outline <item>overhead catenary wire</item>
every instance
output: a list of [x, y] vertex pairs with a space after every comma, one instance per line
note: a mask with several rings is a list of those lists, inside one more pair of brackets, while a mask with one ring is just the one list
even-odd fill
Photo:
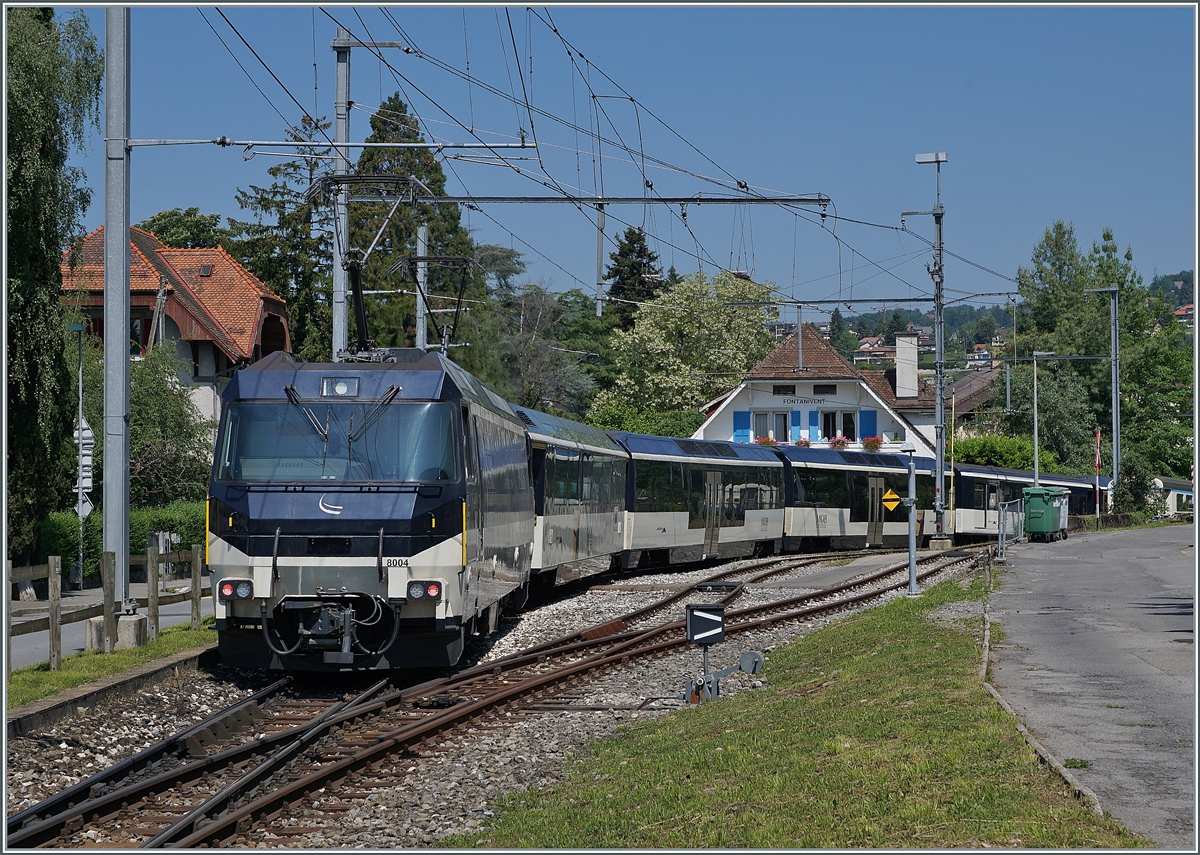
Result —
[[[624, 143], [613, 119], [603, 107], [600, 98], [612, 98], [617, 96], [604, 96], [596, 94], [588, 82], [589, 90], [593, 96], [594, 111], [597, 120], [603, 117], [616, 132], [617, 141], [613, 142], [606, 134], [600, 132], [598, 124], [595, 131], [583, 128], [579, 124], [577, 118], [573, 121], [561, 118], [534, 106], [529, 99], [527, 90], [525, 90], [525, 98], [523, 104], [518, 102], [514, 91], [511, 95], [507, 95], [479, 80], [469, 73], [464, 74], [454, 67], [416, 49], [410, 51], [420, 58], [439, 66], [450, 73], [464, 77], [471, 89], [478, 86], [486, 91], [490, 91], [514, 103], [515, 107], [524, 106], [532, 124], [535, 115], [548, 117], [553, 121], [571, 128], [577, 137], [581, 132], [593, 140], [593, 145], [607, 143], [629, 156], [628, 162], [634, 164], [642, 174], [646, 176], [646, 170], [651, 167], [664, 169], [676, 173], [685, 174], [729, 188], [731, 182], [740, 189], [755, 195], [760, 195], [758, 187], [735, 179], [732, 174], [723, 168], [693, 145], [687, 143], [691, 148], [704, 157], [706, 161], [718, 167], [731, 180], [725, 180], [702, 175], [692, 170], [684, 169], [646, 154], [644, 142], [641, 133], [641, 112], [644, 111], [679, 138], [684, 139], [651, 110], [639, 102], [597, 66], [597, 72], [616, 87], [634, 107], [639, 133], [639, 142], [636, 151], [632, 146]], [[547, 188], [561, 193], [563, 189], [562, 184], [545, 170], [545, 165], [541, 160], [539, 154], [539, 165], [549, 182], [534, 175], [513, 162], [511, 158], [496, 154], [495, 162], [510, 169], [528, 180], [532, 180]], [[696, 245], [696, 249], [694, 253], [677, 246], [672, 239], [668, 244], [673, 250], [678, 249], [695, 258], [703, 264], [707, 258], [707, 263], [720, 270], [722, 266], [716, 263], [707, 249], [703, 248], [702, 242], [688, 224], [682, 210], [678, 216], [672, 211], [672, 225], [677, 218], [689, 233]], [[593, 63], [576, 50], [571, 43], [558, 32], [551, 18], [550, 27], [560, 39], [573, 67], [579, 71], [582, 79], [587, 83]], [[864, 221], [836, 215], [836, 205], [835, 212], [830, 233], [838, 243], [840, 249], [845, 240], [834, 233], [838, 221], [843, 220], [872, 227], [897, 229], [893, 226], [885, 226]], [[597, 165], [596, 169], [595, 182], [597, 186], [602, 187], [603, 177], [602, 178], [603, 161], [611, 156], [605, 153], [602, 148], [597, 152], [594, 148], [592, 153]], [[911, 289], [915, 286], [880, 265], [876, 264], [882, 273], [886, 273]], [[413, 87], [450, 118], [454, 119], [452, 114], [417, 87]], [[402, 77], [391, 64], [384, 59], [376, 52], [382, 63], [386, 64], [399, 85]], [[385, 15], [411, 44], [411, 41], [388, 12], [384, 10]], [[794, 216], [802, 216], [808, 223], [817, 224], [815, 219], [804, 215], [797, 211], [793, 211]], [[468, 125], [455, 120], [456, 125], [473, 132], [473, 119]], [[575, 60], [576, 53], [585, 63], [585, 70], [579, 69], [579, 63]], [[579, 172], [578, 155], [583, 150], [577, 145], [574, 150], [577, 156], [577, 173]], [[518, 73], [524, 85], [525, 80], [520, 68], [520, 58], [518, 54]], [[510, 30], [509, 39], [513, 44], [516, 53], [515, 40], [515, 33]], [[848, 248], [854, 249], [857, 254], [862, 254], [865, 259], [870, 261], [869, 257], [849, 245], [845, 244]], [[585, 207], [579, 207], [587, 219], [592, 220]], [[325, 10], [321, 11], [337, 23], [336, 19]], [[606, 234], [605, 239], [610, 245], [614, 242]], [[534, 16], [541, 20], [541, 16], [534, 12]], [[644, 216], [642, 225], [645, 229], [646, 221]], [[647, 176], [643, 183], [650, 183]], [[572, 75], [572, 86], [574, 86], [574, 75]], [[577, 277], [571, 276], [575, 281], [579, 281]], [[968, 263], [975, 264], [964, 259], [960, 259]], [[559, 147], [569, 151], [568, 147]], [[655, 235], [655, 240], [662, 240]], [[476, 139], [481, 138], [475, 133]], [[562, 265], [556, 265], [560, 270]], [[988, 269], [980, 266], [984, 271]], [[507, 63], [507, 50], [505, 53]], [[919, 293], [925, 293], [922, 289]]]
[[293, 126], [292, 122], [283, 114], [257, 83], [232, 50], [205, 15], [203, 9], [197, 9], [202, 18], [238, 66], [263, 98], [289, 128]]
[[332, 141], [318, 123], [316, 117], [310, 115], [304, 106], [300, 103], [269, 66], [229, 20], [218, 6], [216, 11], [252, 54], [275, 81], [289, 98], [301, 111], [303, 115], [311, 120], [329, 144], [334, 145]]

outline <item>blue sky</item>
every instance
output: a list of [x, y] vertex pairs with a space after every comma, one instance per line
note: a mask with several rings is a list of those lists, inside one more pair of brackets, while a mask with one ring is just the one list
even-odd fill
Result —
[[[352, 140], [365, 138], [371, 109], [396, 91], [426, 121], [425, 132], [447, 142], [513, 142], [521, 128], [538, 142], [542, 159], [501, 165], [446, 161], [450, 192], [477, 195], [549, 195], [552, 182], [582, 193], [613, 196], [643, 196], [647, 177], [662, 196], [724, 195], [736, 179], [766, 194], [826, 194], [840, 220], [771, 206], [688, 206], [686, 227], [677, 206], [641, 205], [609, 209], [605, 260], [624, 224], [645, 226], [664, 264], [682, 272], [734, 268], [775, 284], [784, 296], [811, 300], [870, 298], [878, 303], [930, 295], [928, 243], [896, 231], [902, 210], [928, 210], [935, 201], [935, 168], [914, 163], [917, 152], [946, 151], [942, 180], [946, 250], [1011, 278], [1055, 219], [1071, 222], [1085, 251], [1110, 226], [1144, 278], [1194, 267], [1196, 250], [1196, 24], [1194, 7], [810, 7], [553, 6], [549, 7], [407, 6], [378, 7], [220, 6], [229, 20], [303, 108], [333, 117], [334, 18], [363, 40], [411, 41], [423, 55], [384, 51], [398, 78], [365, 48], [352, 51]], [[303, 113], [213, 8], [134, 6], [131, 15], [131, 131], [133, 138], [278, 139]], [[265, 169], [280, 159], [208, 145], [134, 149], [131, 188], [132, 222], [167, 208], [198, 206], [204, 212], [246, 218], [233, 199], [238, 188], [269, 184]], [[468, 216], [478, 242], [510, 244], [526, 254], [528, 279], [558, 289], [595, 287], [595, 214], [565, 205], [496, 205]], [[1007, 280], [947, 256], [947, 300], [1016, 287]], [[76, 158], [97, 193], [85, 226], [101, 225], [103, 205], [102, 133], [96, 131], [89, 153]], [[472, 77], [517, 99], [516, 105], [439, 67], [467, 68]], [[931, 240], [931, 217], [909, 217], [908, 228]], [[105, 10], [93, 6], [85, 9], [102, 43]], [[265, 100], [214, 34], [210, 22], [266, 95]], [[598, 123], [602, 136], [631, 150], [591, 140]], [[989, 306], [1004, 299], [988, 296], [970, 302]], [[525, 109], [525, 100], [560, 121]]]

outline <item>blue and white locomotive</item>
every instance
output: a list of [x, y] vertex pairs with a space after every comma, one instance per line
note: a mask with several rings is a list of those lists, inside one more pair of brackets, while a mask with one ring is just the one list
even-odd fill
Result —
[[227, 663], [288, 670], [397, 668], [456, 662], [467, 631], [492, 631], [505, 604], [525, 595], [531, 565], [534, 503], [526, 430], [505, 401], [440, 354], [401, 349], [387, 363], [304, 363], [278, 352], [236, 373], [226, 389], [209, 492], [207, 560], [213, 576], [220, 652]]

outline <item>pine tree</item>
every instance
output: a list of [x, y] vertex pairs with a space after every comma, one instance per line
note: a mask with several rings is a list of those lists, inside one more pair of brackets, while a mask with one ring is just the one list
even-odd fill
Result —
[[662, 269], [658, 264], [658, 256], [648, 247], [645, 233], [639, 228], [629, 226], [619, 241], [617, 250], [610, 254], [611, 263], [605, 271], [605, 279], [610, 282], [608, 294], [611, 301], [609, 308], [617, 319], [619, 328], [625, 330], [632, 328], [638, 306], [634, 303], [648, 302], [657, 294], [663, 283]]
[[[461, 224], [458, 204], [424, 202], [415, 204], [401, 203], [387, 224], [361, 276], [366, 290], [415, 290], [416, 268], [409, 264], [392, 274], [387, 271], [400, 259], [417, 254], [418, 227], [424, 222], [428, 224], [427, 255], [475, 258], [473, 241]], [[354, 168], [358, 175], [414, 176], [435, 196], [445, 195], [446, 177], [431, 148], [364, 148]], [[416, 307], [414, 295], [388, 295], [368, 303], [368, 335], [377, 346], [402, 347], [414, 344]], [[480, 299], [485, 296], [483, 273], [474, 265], [434, 263], [429, 265], [427, 286], [431, 308], [454, 308], [454, 300], [438, 298], [456, 296], [465, 279], [467, 298]], [[397, 93], [387, 99], [370, 119], [371, 132], [365, 142], [424, 142], [415, 118]], [[379, 232], [394, 202], [352, 204], [350, 212], [350, 246], [366, 250]], [[377, 192], [391, 198], [405, 189], [389, 181], [381, 181], [378, 186], [357, 184], [354, 195], [367, 196]], [[450, 315], [430, 315], [425, 339], [432, 344], [438, 341], [433, 324], [450, 323]], [[459, 340], [471, 323], [460, 317]], [[469, 364], [473, 355], [455, 353]]]
[[[267, 188], [251, 185], [249, 192], [239, 189], [235, 198], [241, 208], [255, 213], [255, 221], [228, 220], [230, 235], [222, 243], [234, 258], [286, 301], [293, 353], [309, 361], [331, 361], [332, 342], [332, 206], [306, 200], [304, 194], [315, 181], [324, 161], [309, 156], [270, 167], [267, 172], [275, 181]], [[328, 155], [331, 150], [318, 144], [331, 122], [303, 117], [301, 125], [288, 131], [288, 140], [315, 142], [312, 148], [300, 148], [300, 154]]]

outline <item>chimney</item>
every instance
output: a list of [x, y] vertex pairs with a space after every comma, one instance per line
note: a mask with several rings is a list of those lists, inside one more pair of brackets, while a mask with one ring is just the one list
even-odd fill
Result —
[[918, 361], [917, 333], [896, 333], [896, 395], [897, 399], [910, 398], [916, 398], [918, 394], [917, 369]]

